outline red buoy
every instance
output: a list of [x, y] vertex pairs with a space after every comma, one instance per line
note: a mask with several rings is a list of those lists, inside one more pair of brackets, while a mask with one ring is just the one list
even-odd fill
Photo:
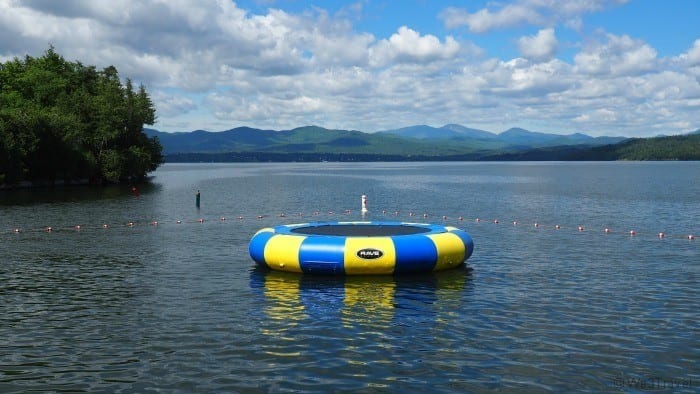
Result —
[[630, 230], [629, 232], [630, 236], [632, 236], [636, 235], [636, 232], [634, 230]]
[[557, 229], [557, 230], [561, 228], [560, 225], [555, 225], [555, 229]]

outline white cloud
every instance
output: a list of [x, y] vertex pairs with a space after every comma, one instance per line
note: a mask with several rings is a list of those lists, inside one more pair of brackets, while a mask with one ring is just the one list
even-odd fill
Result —
[[450, 36], [446, 38], [444, 44], [436, 37], [432, 35], [426, 35], [422, 36], [417, 32], [405, 26], [403, 26], [387, 40], [382, 40], [370, 48], [370, 61], [375, 65], [381, 66], [389, 63], [398, 62], [412, 62], [421, 63], [444, 59], [448, 59], [456, 55], [460, 51], [460, 46], [455, 39]]
[[687, 66], [700, 66], [700, 38], [694, 41], [693, 46], [686, 52], [680, 55], [677, 60], [683, 63]]
[[185, 96], [169, 94], [162, 91], [156, 91], [150, 94], [156, 108], [157, 112], [160, 116], [169, 117], [185, 114], [196, 109], [197, 107], [196, 103], [190, 98]]
[[509, 4], [494, 13], [487, 9], [483, 9], [471, 14], [465, 10], [453, 7], [448, 8], [441, 14], [448, 28], [453, 28], [461, 26], [467, 26], [471, 32], [478, 33], [483, 33], [494, 29], [514, 26], [522, 24], [538, 24], [542, 22], [543, 18], [535, 9], [528, 7], [515, 4]]
[[593, 110], [590, 114], [582, 114], [573, 119], [573, 121], [581, 123], [585, 123], [594, 120], [597, 122], [601, 121], [609, 122], [613, 122], [617, 120], [617, 116], [616, 112], [605, 108]]
[[541, 30], [534, 36], [529, 36], [521, 37], [518, 41], [519, 48], [522, 55], [526, 58], [536, 61], [544, 61], [551, 60], [555, 55], [558, 48], [558, 42], [555, 36], [554, 29], [550, 28]]
[[517, 0], [519, 1], [505, 3], [499, 2], [488, 3], [491, 8], [484, 8], [472, 13], [463, 8], [449, 7], [440, 14], [447, 28], [467, 27], [472, 33], [483, 33], [496, 29], [510, 28], [523, 25], [551, 25], [556, 22], [562, 22], [571, 27], [580, 26], [580, 17], [585, 14], [601, 10], [607, 7], [627, 2], [627, 0]]
[[638, 74], [654, 70], [657, 66], [657, 52], [647, 44], [642, 41], [633, 39], [627, 35], [619, 36], [607, 34], [604, 42], [591, 42], [583, 50], [574, 57], [574, 63], [581, 72], [594, 75], [609, 74], [617, 75]]

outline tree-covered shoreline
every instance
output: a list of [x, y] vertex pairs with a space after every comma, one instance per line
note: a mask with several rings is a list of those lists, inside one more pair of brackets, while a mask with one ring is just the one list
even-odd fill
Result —
[[157, 138], [148, 138], [143, 132], [144, 124], [152, 125], [156, 118], [154, 106], [143, 84], [136, 89], [128, 78], [123, 85], [116, 69], [112, 66], [99, 71], [95, 67], [67, 61], [51, 47], [40, 57], [27, 56], [23, 59], [15, 58], [0, 65], [0, 185], [7, 187], [31, 184], [47, 185], [77, 183], [89, 183], [93, 184], [140, 181], [163, 162], [162, 148]]

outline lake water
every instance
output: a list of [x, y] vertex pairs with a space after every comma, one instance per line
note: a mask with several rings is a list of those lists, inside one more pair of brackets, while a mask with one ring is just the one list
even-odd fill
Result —
[[[140, 186], [137, 197], [127, 187], [0, 191], [0, 392], [58, 391], [73, 392], [302, 392], [354, 391], [377, 392], [587, 391], [592, 392], [661, 390], [695, 392], [700, 385], [700, 239], [690, 240], [688, 234], [700, 235], [700, 162], [651, 163], [617, 162], [609, 163], [362, 163], [168, 164], [156, 171], [150, 185]], [[248, 241], [257, 230], [270, 225], [325, 220], [361, 220], [360, 195], [368, 195], [368, 220], [393, 220], [446, 223], [465, 229], [474, 238], [475, 250], [466, 267], [428, 276], [331, 278], [277, 273], [255, 268], [247, 252]], [[201, 209], [194, 207], [196, 190], [201, 190]]]

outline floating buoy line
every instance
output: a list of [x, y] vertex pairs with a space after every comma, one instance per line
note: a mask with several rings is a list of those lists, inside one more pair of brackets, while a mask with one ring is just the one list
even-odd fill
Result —
[[[41, 233], [101, 231], [123, 228], [198, 225], [219, 224], [234, 224], [246, 221], [252, 221], [269, 223], [289, 220], [313, 222], [328, 220], [341, 221], [346, 220], [350, 221], [367, 220], [366, 200], [363, 200], [363, 208], [359, 212], [348, 209], [336, 211], [290, 212], [270, 213], [206, 216], [187, 219], [173, 220], [126, 220], [120, 223], [83, 223], [71, 225], [32, 227], [25, 227], [19, 226], [8, 229], [0, 230], [1, 235], [19, 235], [27, 233]], [[438, 215], [426, 213], [418, 213], [414, 211], [383, 210], [372, 214], [372, 219], [393, 220], [399, 220], [409, 222], [427, 222], [449, 224], [459, 227], [470, 224], [470, 230], [474, 233], [474, 226], [494, 225], [541, 231], [554, 231], [571, 232], [609, 236], [620, 235], [630, 238], [654, 238], [659, 240], [682, 239], [694, 241], [697, 236], [692, 233], [668, 233], [660, 231], [629, 229], [615, 229], [608, 227], [594, 228], [581, 224], [563, 224], [545, 223], [537, 221], [503, 220], [496, 218], [471, 217], [462, 215]]]

